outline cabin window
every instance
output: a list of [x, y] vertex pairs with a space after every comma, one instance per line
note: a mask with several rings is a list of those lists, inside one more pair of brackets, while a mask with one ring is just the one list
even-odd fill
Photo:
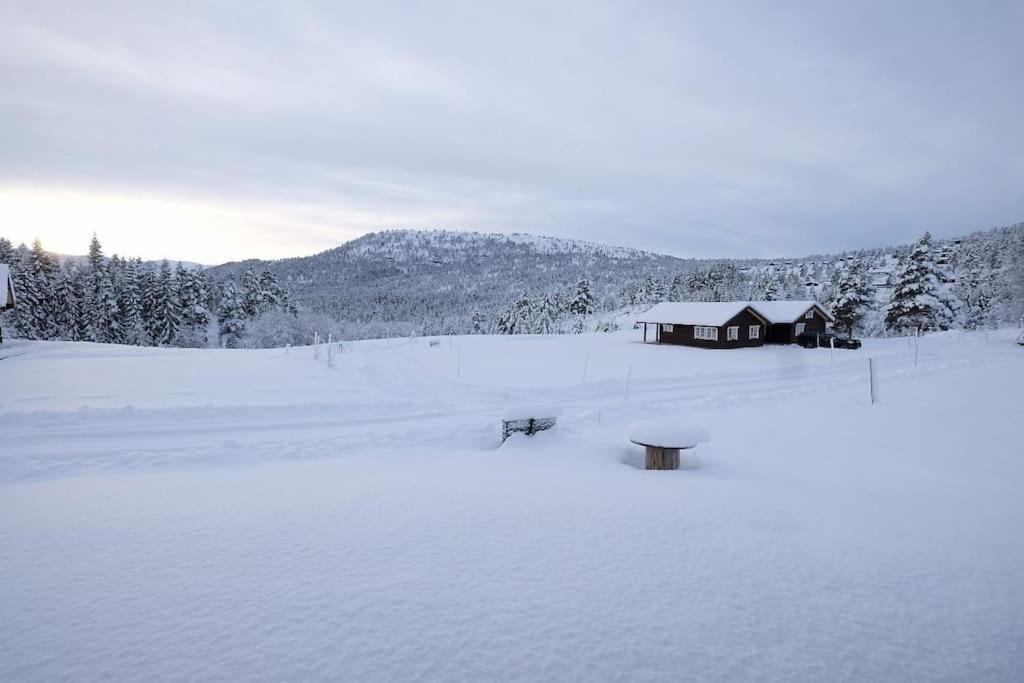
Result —
[[674, 326], [671, 324], [662, 324], [661, 327], [662, 332], [666, 332], [670, 333], [674, 331]]
[[727, 329], [727, 341], [731, 341], [738, 340], [739, 336], [739, 326], [729, 326]]
[[797, 323], [795, 327], [795, 335], [799, 335], [803, 333], [805, 329], [805, 323]]
[[694, 338], [702, 340], [717, 341], [718, 339], [718, 328], [709, 326], [694, 326]]
[[760, 325], [749, 325], [749, 339], [759, 339], [760, 335]]
[[805, 318], [810, 319], [814, 318], [814, 312], [812, 308], [810, 311], [809, 309], [805, 315]]

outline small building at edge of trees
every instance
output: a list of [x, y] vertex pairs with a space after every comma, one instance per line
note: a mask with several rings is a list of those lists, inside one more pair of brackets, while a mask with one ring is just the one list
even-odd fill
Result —
[[834, 319], [831, 314], [815, 301], [755, 301], [751, 302], [665, 302], [656, 304], [636, 321], [644, 326], [644, 341], [709, 348], [737, 348], [761, 346], [766, 343], [786, 344], [795, 343], [797, 335], [806, 332], [823, 332]]
[[[8, 264], [0, 264], [0, 313], [12, 308], [16, 303], [13, 281]], [[0, 343], [3, 343], [3, 330], [0, 326]]]

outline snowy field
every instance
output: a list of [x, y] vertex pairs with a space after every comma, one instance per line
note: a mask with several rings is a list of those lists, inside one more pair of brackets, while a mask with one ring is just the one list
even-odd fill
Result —
[[[66, 343], [4, 343], [0, 356], [0, 680], [536, 680], [1012, 681], [1024, 670], [1024, 446], [1021, 438], [1024, 349], [1013, 343], [1015, 332], [930, 334], [914, 349], [906, 339], [868, 340], [859, 352], [771, 348], [716, 351], [640, 344], [638, 330], [554, 337], [466, 337], [352, 342], [327, 365], [327, 348], [248, 351], [153, 349]], [[659, 414], [708, 428], [712, 440], [696, 449], [699, 467], [672, 472], [642, 471], [643, 451], [625, 438], [630, 422]], [[509, 403], [552, 403], [564, 409], [555, 430], [499, 444], [498, 416]], [[879, 404], [868, 406], [867, 357], [876, 359]]]

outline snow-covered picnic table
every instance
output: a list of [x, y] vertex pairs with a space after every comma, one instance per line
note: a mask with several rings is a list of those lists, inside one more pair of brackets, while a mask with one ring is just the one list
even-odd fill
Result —
[[677, 418], [658, 418], [644, 420], [633, 423], [629, 429], [629, 440], [645, 447], [646, 469], [679, 469], [679, 451], [695, 448], [699, 443], [710, 441], [710, 436], [705, 428], [681, 425]]

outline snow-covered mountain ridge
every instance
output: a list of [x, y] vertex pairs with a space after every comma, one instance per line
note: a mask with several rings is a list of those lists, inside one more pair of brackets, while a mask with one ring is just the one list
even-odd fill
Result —
[[[780, 298], [828, 297], [827, 287], [855, 259], [863, 261], [875, 279], [879, 296], [884, 297], [900, 256], [908, 252], [907, 245], [792, 258], [766, 259], [691, 259], [571, 239], [522, 234], [486, 234], [475, 232], [393, 230], [369, 234], [313, 256], [270, 261], [248, 261], [224, 264], [207, 270], [215, 278], [238, 277], [249, 267], [269, 270], [289, 288], [298, 304], [342, 320], [386, 325], [386, 329], [366, 331], [365, 335], [395, 333], [423, 334], [464, 333], [476, 329], [474, 319], [483, 321], [484, 330], [492, 328], [502, 311], [524, 296], [567, 297], [580, 279], [588, 279], [598, 311], [611, 311], [623, 306], [667, 297], [764, 298], [757, 293], [771, 280]], [[939, 262], [956, 270], [958, 255], [969, 248], [994, 253], [1024, 226], [1018, 225], [935, 242]]]

